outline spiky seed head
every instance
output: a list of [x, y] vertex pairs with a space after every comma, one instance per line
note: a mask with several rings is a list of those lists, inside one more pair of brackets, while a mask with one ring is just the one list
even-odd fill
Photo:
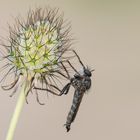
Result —
[[22, 21], [23, 20], [18, 19], [16, 20], [16, 24], [13, 29], [13, 27], [9, 26], [9, 33], [10, 31], [9, 40], [9, 44], [3, 44], [5, 47], [7, 51], [7, 55], [3, 56], [3, 58], [7, 58], [7, 59], [12, 67], [13, 72], [15, 73], [16, 77], [22, 75], [25, 77], [29, 76], [30, 77], [35, 79], [37, 74], [40, 78], [43, 74], [48, 75], [56, 70], [60, 70], [59, 63], [64, 61], [65, 59], [66, 58], [62, 56], [68, 51], [69, 51], [70, 43], [70, 37], [69, 32], [70, 26], [68, 25], [69, 26], [64, 25], [63, 16], [58, 14], [58, 9], [54, 9], [48, 8], [44, 9], [38, 8], [38, 9], [29, 11], [27, 19]]
[[49, 72], [55, 70], [59, 62], [62, 58], [61, 57], [63, 53], [64, 50], [65, 52], [68, 48], [67, 36], [66, 31], [68, 34], [68, 30], [62, 31], [63, 30], [62, 23], [63, 25], [63, 20], [61, 16], [57, 16], [57, 12], [59, 12], [55, 9], [56, 10], [45, 9], [47, 10], [37, 9], [39, 10], [29, 12], [27, 21], [25, 24], [21, 23], [22, 22], [18, 20], [17, 25], [18, 23], [18, 28], [16, 31], [10, 30], [10, 39], [9, 58], [13, 63], [13, 65], [19, 70], [20, 68], [20, 73], [27, 74], [25, 73], [30, 73], [32, 76], [35, 73]]

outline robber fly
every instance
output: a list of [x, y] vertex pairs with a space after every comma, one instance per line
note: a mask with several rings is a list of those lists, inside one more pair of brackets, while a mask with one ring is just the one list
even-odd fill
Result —
[[61, 92], [61, 96], [62, 94], [66, 94], [68, 93], [71, 86], [71, 85], [73, 86], [75, 90], [72, 104], [71, 108], [68, 114], [67, 119], [65, 126], [66, 126], [67, 132], [70, 130], [71, 123], [73, 122], [75, 118], [79, 108], [81, 102], [84, 94], [89, 88], [90, 90], [91, 85], [91, 81], [92, 71], [95, 71], [93, 70], [89, 70], [89, 69], [85, 67], [77, 53], [73, 50], [73, 51], [78, 59], [80, 63], [82, 66], [82, 70], [78, 72], [72, 65], [70, 62], [71, 61], [67, 61], [71, 68], [75, 71], [75, 74], [71, 79], [70, 76], [67, 70], [63, 64], [62, 64], [66, 72], [68, 77], [70, 80], [70, 82], [64, 86], [64, 87]]
[[71, 124], [74, 120], [76, 116], [81, 102], [84, 94], [89, 88], [90, 90], [91, 85], [91, 81], [92, 71], [95, 71], [93, 70], [89, 70], [89, 68], [85, 67], [77, 53], [73, 50], [74, 53], [78, 59], [82, 67], [81, 71], [77, 71], [68, 59], [66, 62], [75, 72], [74, 76], [71, 78], [67, 69], [64, 64], [64, 62], [61, 62], [63, 69], [66, 73], [66, 75], [60, 72], [58, 72], [59, 74], [69, 80], [70, 82], [64, 86], [65, 87], [61, 90], [57, 87], [53, 85], [48, 85], [59, 91], [59, 94], [55, 92], [52, 90], [45, 88], [46, 89], [40, 88], [35, 87], [35, 89], [40, 90], [45, 90], [55, 95], [60, 96], [64, 94], [64, 95], [68, 94], [70, 87], [73, 86], [75, 90], [72, 104], [71, 108], [68, 114], [66, 124], [65, 124], [67, 131], [67, 133], [70, 129]]

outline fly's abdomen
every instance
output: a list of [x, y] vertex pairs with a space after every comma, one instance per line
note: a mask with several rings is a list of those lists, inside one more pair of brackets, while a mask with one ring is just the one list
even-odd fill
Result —
[[79, 90], [75, 90], [75, 93], [73, 98], [73, 102], [69, 113], [67, 117], [67, 120], [65, 125], [68, 133], [69, 129], [70, 131], [70, 126], [71, 124], [74, 120], [78, 111], [82, 98], [84, 94], [85, 93]]

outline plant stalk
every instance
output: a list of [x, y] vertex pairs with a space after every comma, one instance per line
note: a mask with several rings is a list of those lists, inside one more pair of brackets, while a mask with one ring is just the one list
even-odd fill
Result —
[[17, 103], [12, 117], [11, 120], [10, 124], [6, 138], [6, 140], [13, 140], [14, 135], [15, 131], [19, 118], [21, 112], [24, 104], [26, 100], [26, 96], [29, 86], [27, 83], [29, 82], [27, 81], [23, 83], [22, 86], [21, 91], [19, 95]]

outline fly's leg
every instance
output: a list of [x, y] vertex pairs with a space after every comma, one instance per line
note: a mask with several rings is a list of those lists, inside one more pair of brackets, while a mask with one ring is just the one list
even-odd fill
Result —
[[42, 88], [34, 87], [34, 89], [38, 90], [42, 90], [47, 91], [52, 94], [57, 96], [61, 96], [63, 94], [60, 94], [62, 93], [58, 94], [55, 92], [51, 90], [46, 88]]
[[65, 78], [70, 80], [70, 76], [67, 69], [66, 68], [63, 63], [64, 62], [60, 62], [62, 66], [66, 73], [66, 75], [59, 71], [54, 71], [59, 74]]
[[47, 91], [52, 94], [58, 96], [60, 96], [64, 94], [66, 95], [69, 91], [71, 84], [72, 83], [67, 83], [69, 84], [65, 85], [63, 89], [61, 90], [55, 86], [53, 85], [48, 85], [51, 86], [60, 92], [60, 94], [58, 94], [55, 92], [49, 89], [45, 88], [34, 87], [34, 89], [38, 90], [42, 90]]
[[71, 84], [72, 83], [67, 83], [69, 84], [65, 85], [61, 92], [61, 95], [65, 94], [66, 95], [69, 91]]
[[70, 62], [69, 60], [67, 61], [71, 68], [79, 75], [81, 75], [79, 73], [73, 66]]
[[54, 71], [57, 73], [64, 77], [64, 78], [69, 79], [69, 78], [59, 71]]
[[62, 62], [61, 63], [61, 64], [63, 67], [67, 75], [68, 79], [70, 79], [70, 75], [69, 75], [68, 71]]
[[78, 59], [83, 68], [85, 69], [85, 67], [81, 60], [79, 56], [74, 49], [73, 51]]

